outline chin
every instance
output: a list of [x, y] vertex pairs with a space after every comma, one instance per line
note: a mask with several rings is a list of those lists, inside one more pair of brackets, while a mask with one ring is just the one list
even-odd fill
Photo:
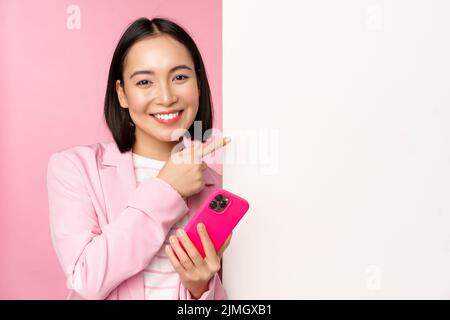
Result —
[[[166, 142], [174, 142], [179, 141], [182, 136], [182, 133], [174, 135], [176, 134], [172, 133], [175, 131], [173, 130], [160, 134], [157, 136], [158, 140]], [[180, 131], [181, 133], [181, 129], [179, 129]]]

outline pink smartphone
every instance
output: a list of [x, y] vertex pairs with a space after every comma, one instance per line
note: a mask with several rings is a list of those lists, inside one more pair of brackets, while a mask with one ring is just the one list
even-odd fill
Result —
[[249, 208], [249, 203], [244, 199], [230, 192], [223, 189], [217, 189], [210, 194], [197, 212], [187, 224], [184, 229], [191, 240], [198, 250], [202, 257], [205, 257], [205, 253], [203, 247], [200, 237], [197, 231], [197, 224], [201, 222], [206, 226], [206, 229], [214, 245], [216, 251], [220, 248], [237, 224], [248, 210]]

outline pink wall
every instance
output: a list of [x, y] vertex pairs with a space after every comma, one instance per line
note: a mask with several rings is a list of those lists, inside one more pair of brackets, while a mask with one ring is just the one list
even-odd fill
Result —
[[[0, 299], [64, 299], [66, 295], [65, 281], [51, 244], [48, 217], [46, 182], [47, 161], [50, 154], [56, 150], [71, 146], [112, 140], [103, 122], [102, 113], [107, 74], [112, 53], [121, 34], [130, 22], [142, 16], [150, 18], [157, 15], [172, 19], [185, 27], [197, 43], [205, 61], [211, 87], [216, 116], [215, 127], [221, 129], [222, 110], [222, 40], [221, 36], [222, 16], [222, 0], [121, 0], [77, 0], [73, 1], [55, 0], [0, 0], [0, 186]], [[81, 29], [69, 30], [66, 25], [69, 15], [66, 11], [70, 4], [76, 4], [81, 10]]]

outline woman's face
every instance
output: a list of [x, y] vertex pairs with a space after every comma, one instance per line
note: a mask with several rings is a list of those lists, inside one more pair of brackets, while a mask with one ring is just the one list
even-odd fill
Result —
[[154, 37], [149, 37], [134, 44], [129, 50], [125, 59], [123, 76], [124, 82], [124, 87], [120, 86], [120, 81], [116, 81], [116, 89], [121, 106], [128, 109], [131, 117], [136, 127], [136, 140], [142, 135], [161, 141], [173, 141], [178, 140], [179, 136], [172, 136], [174, 129], [188, 129], [192, 124], [199, 108], [199, 89], [194, 65], [190, 53], [181, 43], [166, 35], [161, 35]]

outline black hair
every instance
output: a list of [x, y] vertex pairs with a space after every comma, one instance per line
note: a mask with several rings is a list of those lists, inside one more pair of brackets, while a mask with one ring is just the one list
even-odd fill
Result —
[[[132, 45], [146, 37], [165, 34], [170, 36], [185, 46], [191, 55], [193, 60], [200, 91], [198, 112], [193, 123], [189, 129], [190, 136], [195, 139], [204, 141], [209, 138], [213, 119], [211, 95], [209, 84], [201, 55], [195, 43], [189, 34], [181, 27], [177, 24], [167, 19], [157, 17], [151, 20], [144, 18], [140, 18], [131, 23], [121, 37], [114, 52], [109, 71], [108, 79], [104, 103], [104, 115], [106, 122], [121, 153], [131, 150], [135, 142], [135, 127], [129, 123], [132, 121], [128, 108], [121, 108], [116, 90], [116, 81], [119, 80], [123, 84], [123, 77], [124, 61], [129, 50]], [[194, 125], [195, 121], [201, 121], [201, 127], [202, 131], [200, 136], [194, 136]]]

